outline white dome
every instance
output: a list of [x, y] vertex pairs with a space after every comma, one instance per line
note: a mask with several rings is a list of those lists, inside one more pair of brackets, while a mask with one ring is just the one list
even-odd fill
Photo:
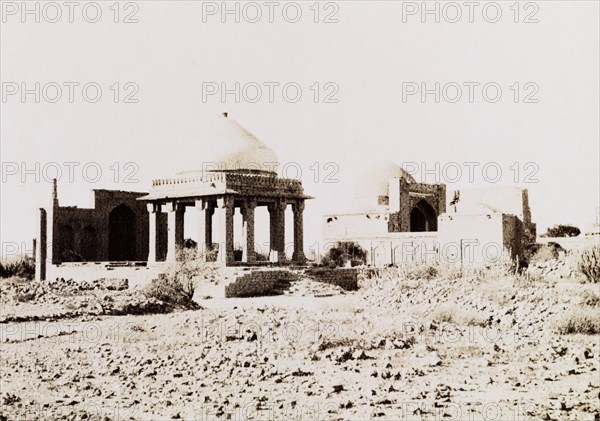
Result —
[[387, 161], [383, 161], [369, 167], [359, 176], [354, 185], [353, 194], [353, 209], [377, 209], [380, 196], [389, 196], [389, 183], [392, 178], [403, 178], [409, 182], [415, 182], [415, 179], [405, 170], [400, 166], [394, 163]]
[[264, 171], [273, 172], [278, 170], [278, 159], [275, 152], [224, 112], [213, 124], [209, 129], [209, 139], [211, 143], [211, 149], [206, 156], [199, 157], [198, 168], [185, 172], [210, 171]]

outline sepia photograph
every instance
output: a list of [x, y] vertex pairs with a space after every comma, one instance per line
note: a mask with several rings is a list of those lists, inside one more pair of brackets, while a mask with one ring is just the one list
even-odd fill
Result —
[[600, 0], [405, 1], [401, 0], [132, 0], [0, 0], [0, 420], [389, 421], [600, 421]]

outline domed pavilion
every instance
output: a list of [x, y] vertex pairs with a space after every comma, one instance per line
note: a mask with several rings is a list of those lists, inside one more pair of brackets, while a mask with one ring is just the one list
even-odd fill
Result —
[[[177, 248], [184, 245], [184, 212], [190, 208], [198, 214], [199, 237], [198, 248], [206, 256], [215, 256], [217, 262], [225, 265], [242, 264], [252, 264], [256, 262], [255, 242], [255, 211], [257, 207], [267, 207], [269, 212], [270, 238], [270, 261], [285, 262], [285, 210], [290, 205], [293, 211], [293, 262], [301, 263], [305, 261], [303, 249], [303, 215], [305, 200], [312, 198], [304, 194], [301, 180], [279, 178], [276, 172], [278, 165], [277, 155], [266, 145], [225, 113], [216, 120], [210, 140], [216, 148], [211, 157], [198, 157], [200, 169], [188, 169], [172, 178], [153, 180], [151, 192], [138, 200], [146, 201], [149, 214], [149, 250], [148, 263], [160, 260], [174, 261]], [[238, 252], [234, 254], [234, 215], [236, 208], [240, 209], [243, 222], [241, 260]]]

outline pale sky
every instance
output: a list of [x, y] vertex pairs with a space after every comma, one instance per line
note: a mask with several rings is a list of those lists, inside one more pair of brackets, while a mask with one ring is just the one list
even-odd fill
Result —
[[[31, 243], [37, 228], [38, 207], [49, 204], [51, 179], [57, 165], [64, 171], [58, 185], [61, 205], [90, 206], [91, 188], [149, 191], [152, 179], [200, 167], [211, 155], [211, 140], [202, 134], [208, 120], [225, 111], [275, 151], [283, 167], [287, 162], [290, 177], [299, 165], [306, 193], [317, 198], [306, 205], [306, 245], [320, 240], [322, 213], [345, 209], [352, 194], [352, 181], [365, 165], [383, 159], [441, 170], [425, 179], [416, 173], [417, 180], [446, 182], [449, 196], [454, 189], [488, 185], [497, 167], [503, 171], [498, 183], [528, 187], [533, 220], [541, 233], [549, 224], [572, 223], [583, 227], [592, 222], [599, 203], [599, 3], [595, 1], [549, 1], [520, 3], [518, 17], [510, 2], [499, 2], [503, 15], [493, 24], [494, 12], [482, 1], [469, 22], [469, 10], [463, 6], [461, 20], [450, 24], [457, 11], [440, 2], [440, 23], [431, 15], [421, 16], [420, 2], [360, 1], [320, 2], [318, 17], [312, 2], [298, 2], [303, 15], [293, 24], [295, 9], [286, 2], [276, 2], [272, 24], [264, 2], [256, 2], [263, 16], [252, 24], [256, 11], [240, 3], [240, 23], [231, 15], [220, 16], [221, 2], [169, 1], [122, 2], [117, 24], [112, 2], [98, 2], [103, 13], [97, 24], [85, 21], [80, 2], [70, 24], [66, 6], [55, 24], [56, 11], [40, 3], [40, 23], [32, 15], [22, 14], [22, 2], [2, 2], [0, 53], [2, 90], [0, 135], [2, 167], [0, 234], [4, 253], [8, 243]], [[208, 84], [233, 90], [237, 81], [244, 88], [238, 103], [232, 93], [223, 99], [218, 94], [202, 98]], [[89, 83], [100, 85], [103, 94], [95, 104], [85, 100], [80, 87]], [[411, 87], [433, 89], [440, 83], [441, 102], [435, 103], [434, 94], [402, 96]], [[280, 87], [289, 83], [302, 88], [302, 95], [296, 104], [285, 98]], [[33, 93], [21, 98], [22, 87], [35, 91], [36, 82], [40, 83], [40, 103]], [[77, 162], [73, 181], [69, 181], [67, 162]], [[268, 82], [278, 83], [271, 103], [268, 98]], [[478, 163], [471, 182], [465, 162]], [[263, 87], [262, 99], [251, 103], [257, 85]], [[75, 82], [73, 103], [69, 102], [68, 82]], [[497, 85], [503, 90], [498, 102], [491, 103]], [[124, 103], [125, 95], [133, 93], [137, 103]], [[457, 86], [463, 90], [461, 99], [453, 103]], [[92, 21], [96, 11], [87, 8], [85, 17]], [[469, 82], [475, 91], [472, 104], [468, 97]], [[53, 103], [58, 84], [63, 96]], [[133, 184], [123, 180], [134, 169]], [[463, 168], [462, 177], [456, 177], [455, 166]], [[95, 183], [94, 167], [103, 172]], [[324, 103], [328, 94], [338, 102]], [[22, 174], [21, 162], [32, 173]], [[482, 86], [492, 86], [484, 98]], [[126, 16], [139, 22], [124, 23]]]

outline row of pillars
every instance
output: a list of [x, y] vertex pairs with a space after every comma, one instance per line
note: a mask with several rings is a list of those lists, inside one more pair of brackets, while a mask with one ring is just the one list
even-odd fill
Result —
[[[234, 198], [230, 196], [225, 196], [215, 200], [199, 199], [195, 201], [195, 208], [198, 214], [198, 249], [202, 257], [217, 247], [216, 262], [227, 265], [234, 262]], [[158, 226], [160, 213], [164, 210], [168, 216], [168, 234], [166, 262], [175, 262], [177, 248], [183, 246], [184, 238], [184, 214], [186, 205], [175, 201], [170, 201], [164, 204], [148, 203], [148, 210], [150, 214], [149, 223], [149, 236], [150, 240], [148, 262], [152, 263], [157, 261], [157, 255], [159, 248]], [[272, 261], [285, 262], [285, 211], [288, 205], [287, 201], [277, 200], [267, 205], [270, 216], [270, 256]], [[256, 261], [255, 242], [255, 211], [257, 204], [256, 200], [252, 198], [242, 199], [240, 207], [243, 221], [242, 262], [251, 263]], [[304, 199], [296, 199], [292, 203], [294, 222], [294, 248], [292, 261], [302, 263], [306, 260], [303, 250], [303, 221]]]

